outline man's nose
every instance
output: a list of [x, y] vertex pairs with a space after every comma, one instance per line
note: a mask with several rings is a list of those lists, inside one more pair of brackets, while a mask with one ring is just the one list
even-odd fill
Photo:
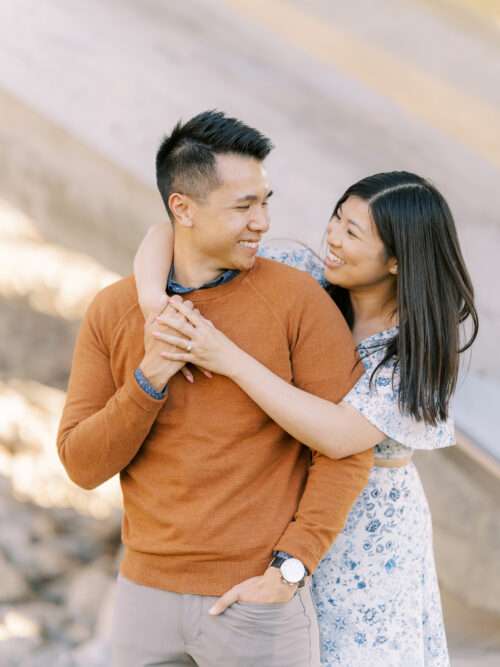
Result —
[[259, 208], [254, 214], [250, 222], [249, 221], [249, 226], [252, 230], [257, 231], [264, 233], [268, 231], [270, 224], [268, 214], [266, 208]]

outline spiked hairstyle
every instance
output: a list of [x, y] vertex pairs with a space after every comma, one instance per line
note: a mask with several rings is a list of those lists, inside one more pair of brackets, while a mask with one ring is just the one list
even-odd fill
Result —
[[188, 195], [195, 199], [202, 200], [219, 185], [216, 167], [216, 154], [234, 154], [251, 157], [260, 161], [264, 160], [273, 148], [271, 141], [260, 132], [237, 119], [228, 117], [220, 111], [210, 110], [199, 114], [184, 124], [178, 122], [171, 134], [164, 139], [157, 153], [156, 160], [156, 170], [157, 184], [168, 213], [173, 218], [168, 203], [170, 195], [175, 192]]

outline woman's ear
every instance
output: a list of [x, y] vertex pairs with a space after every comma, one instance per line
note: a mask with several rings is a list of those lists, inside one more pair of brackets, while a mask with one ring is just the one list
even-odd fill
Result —
[[398, 263], [396, 259], [392, 257], [389, 261], [389, 272], [393, 275], [397, 275], [398, 273]]
[[174, 217], [175, 221], [184, 227], [193, 227], [192, 214], [192, 203], [188, 196], [178, 193], [172, 193], [169, 197], [168, 202], [168, 206]]

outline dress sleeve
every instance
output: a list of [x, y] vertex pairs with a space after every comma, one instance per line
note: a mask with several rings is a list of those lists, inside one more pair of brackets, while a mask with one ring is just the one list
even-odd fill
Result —
[[398, 405], [398, 394], [400, 379], [399, 371], [390, 360], [384, 363], [376, 373], [370, 387], [370, 378], [378, 363], [383, 359], [384, 353], [383, 349], [363, 355], [363, 361], [366, 371], [357, 383], [343, 400], [352, 406], [389, 438], [394, 440], [402, 445], [412, 449], [429, 450], [445, 447], [455, 444], [455, 436], [453, 418], [440, 422], [436, 426], [429, 425], [422, 421], [416, 421], [412, 416], [402, 413]]
[[299, 244], [293, 245], [290, 244], [286, 245], [277, 242], [262, 245], [259, 249], [258, 256], [276, 261], [309, 273], [322, 287], [326, 287], [327, 283], [324, 276], [324, 265], [320, 258], [310, 249]]

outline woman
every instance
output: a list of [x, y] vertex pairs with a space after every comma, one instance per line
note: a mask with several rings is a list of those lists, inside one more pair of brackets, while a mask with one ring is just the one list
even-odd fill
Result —
[[[411, 455], [415, 449], [430, 450], [452, 445], [455, 439], [448, 409], [457, 379], [460, 353], [469, 347], [477, 335], [478, 322], [473, 300], [473, 291], [461, 252], [452, 215], [441, 194], [425, 180], [407, 172], [391, 172], [368, 177], [351, 186], [336, 204], [327, 232], [328, 251], [323, 265], [308, 249], [262, 249], [260, 255], [306, 270], [319, 280], [341, 309], [352, 330], [366, 372], [340, 405], [334, 405], [287, 384], [245, 353], [187, 304], [172, 304], [187, 320], [175, 327], [182, 336], [164, 332], [163, 324], [173, 325], [172, 319], [159, 318], [156, 336], [179, 349], [163, 353], [166, 358], [184, 361], [230, 377], [272, 418], [297, 439], [331, 457], [342, 457], [374, 446], [375, 462], [368, 484], [353, 507], [345, 527], [313, 575], [313, 596], [319, 618], [322, 664], [355, 667], [443, 667], [449, 664], [432, 544], [432, 531], [428, 505]], [[162, 298], [168, 269], [164, 258], [171, 255], [171, 232], [165, 224], [154, 240], [146, 238], [135, 262], [140, 301], [158, 302]], [[460, 344], [462, 323], [471, 317], [473, 329], [466, 343]]]

